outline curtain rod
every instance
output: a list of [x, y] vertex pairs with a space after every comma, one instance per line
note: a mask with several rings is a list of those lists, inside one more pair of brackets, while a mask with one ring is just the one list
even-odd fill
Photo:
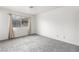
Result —
[[[28, 16], [24, 16], [15, 14], [9, 13], [9, 15], [14, 15], [23, 17], [27, 17]], [[31, 18], [31, 16], [28, 17]]]

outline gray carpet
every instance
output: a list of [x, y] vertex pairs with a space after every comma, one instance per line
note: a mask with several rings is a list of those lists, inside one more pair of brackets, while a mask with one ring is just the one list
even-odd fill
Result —
[[31, 35], [33, 36], [28, 36], [20, 38], [13, 39], [11, 40], [1, 41], [0, 44], [0, 52], [75, 52], [79, 51], [79, 46], [77, 46], [63, 42], [52, 39], [47, 38], [42, 36], [36, 35]]

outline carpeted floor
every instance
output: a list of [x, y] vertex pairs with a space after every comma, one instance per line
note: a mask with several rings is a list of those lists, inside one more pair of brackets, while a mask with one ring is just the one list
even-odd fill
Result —
[[2, 41], [0, 43], [0, 51], [3, 52], [75, 52], [79, 51], [79, 46], [77, 46], [63, 42], [52, 39], [47, 38], [42, 36], [36, 35], [31, 35], [33, 36], [28, 36], [20, 38], [10, 40]]

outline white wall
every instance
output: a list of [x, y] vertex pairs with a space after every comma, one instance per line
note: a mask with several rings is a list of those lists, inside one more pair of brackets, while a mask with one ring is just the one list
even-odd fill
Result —
[[8, 27], [8, 18], [7, 14], [2, 11], [0, 11], [0, 40], [3, 40], [8, 38], [8, 30], [9, 32]]
[[77, 45], [79, 45], [79, 36], [78, 38], [79, 32], [79, 7], [60, 7], [62, 8], [58, 8], [44, 13], [42, 13], [38, 15], [37, 16], [37, 22], [36, 20], [37, 24], [36, 22], [37, 26], [37, 33], [44, 36], [54, 39], [66, 42]]
[[31, 32], [32, 34], [36, 33], [36, 15], [33, 15], [31, 19]]
[[28, 27], [23, 27], [19, 28], [20, 27], [16, 28], [13, 28], [15, 36], [16, 37], [24, 36], [29, 34], [28, 31]]
[[[0, 40], [3, 40], [8, 39], [9, 27], [9, 19], [8, 14], [11, 13], [24, 16], [32, 16], [33, 17], [32, 24], [36, 24], [34, 23], [34, 19], [36, 19], [31, 15], [18, 12], [16, 12], [9, 10], [1, 8], [0, 9]], [[27, 31], [27, 27], [23, 27], [25, 28], [15, 28], [14, 30], [16, 37], [21, 36], [27, 35], [28, 34]], [[32, 27], [32, 33], [34, 33], [35, 29], [36, 28]], [[31, 25], [33, 26], [35, 25]]]

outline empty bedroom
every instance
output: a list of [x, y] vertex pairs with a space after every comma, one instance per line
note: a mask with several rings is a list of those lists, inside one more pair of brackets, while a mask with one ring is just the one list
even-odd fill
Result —
[[79, 52], [79, 35], [78, 37], [79, 33], [79, 6], [0, 6], [0, 52]]

